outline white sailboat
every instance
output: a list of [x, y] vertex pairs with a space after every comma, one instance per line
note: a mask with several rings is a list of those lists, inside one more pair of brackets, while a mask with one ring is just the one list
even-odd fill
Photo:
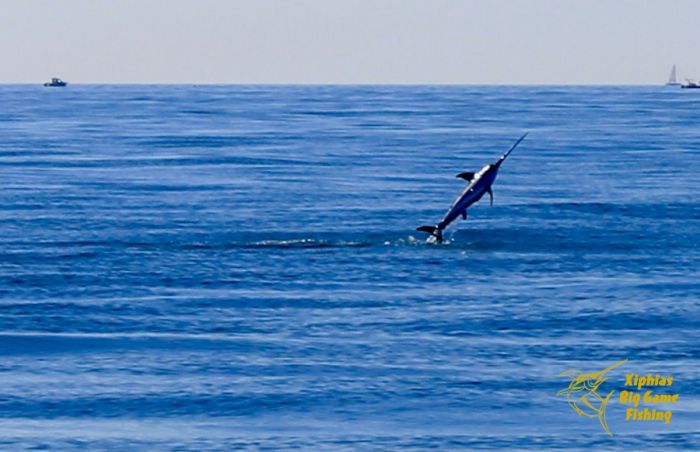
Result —
[[680, 86], [681, 84], [677, 79], [676, 69], [676, 65], [674, 64], [671, 71], [668, 82], [665, 84], [668, 86]]

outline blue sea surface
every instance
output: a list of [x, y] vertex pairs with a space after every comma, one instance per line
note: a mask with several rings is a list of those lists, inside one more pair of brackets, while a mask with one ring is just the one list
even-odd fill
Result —
[[[573, 449], [641, 450], [700, 449], [700, 126], [700, 92], [662, 87], [314, 86], [69, 86], [63, 90], [24, 85], [1, 85], [0, 96], [0, 449], [340, 450]], [[454, 176], [494, 161], [526, 130], [530, 135], [503, 165], [494, 187], [494, 207], [484, 199], [448, 231], [443, 245], [428, 244], [417, 226], [436, 223], [466, 183]], [[671, 375], [679, 403], [656, 407], [674, 412], [671, 422], [628, 422], [618, 397], [628, 373]], [[613, 437], [606, 435], [597, 419], [577, 415], [558, 392], [570, 384], [563, 370], [595, 372], [624, 359], [629, 360], [609, 373], [599, 392], [615, 391], [606, 413]]]

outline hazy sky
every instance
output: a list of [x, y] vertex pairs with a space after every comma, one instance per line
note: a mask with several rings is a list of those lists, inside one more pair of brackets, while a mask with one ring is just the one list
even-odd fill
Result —
[[0, 69], [0, 82], [38, 82], [56, 75], [73, 82], [153, 83], [345, 83], [618, 84], [663, 83], [673, 63], [677, 63], [680, 77], [700, 78], [700, 0], [169, 0], [0, 0], [0, 49], [3, 57]]

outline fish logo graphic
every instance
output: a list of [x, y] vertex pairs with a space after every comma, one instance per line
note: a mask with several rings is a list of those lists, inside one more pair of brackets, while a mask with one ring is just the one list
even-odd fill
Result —
[[601, 425], [608, 435], [613, 436], [606, 419], [606, 411], [608, 403], [615, 390], [611, 391], [603, 398], [597, 391], [601, 384], [606, 381], [605, 375], [628, 360], [625, 359], [597, 372], [585, 373], [575, 369], [569, 369], [559, 375], [569, 377], [571, 381], [568, 387], [556, 393], [558, 396], [565, 395], [569, 406], [580, 416], [597, 417]]

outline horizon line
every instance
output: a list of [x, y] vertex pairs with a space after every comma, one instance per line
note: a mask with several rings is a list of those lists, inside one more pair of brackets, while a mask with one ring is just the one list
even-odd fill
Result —
[[[79, 85], [106, 86], [116, 85], [135, 86], [169, 85], [174, 86], [194, 85], [199, 86], [451, 86], [496, 87], [537, 87], [548, 86], [571, 87], [629, 87], [646, 86], [650, 87], [663, 86], [670, 86], [665, 83], [626, 83], [622, 84], [614, 83], [546, 83], [542, 82], [530, 83], [487, 83], [455, 82], [189, 82], [157, 81], [129, 82], [112, 82], [90, 81], [73, 82], [65, 80], [69, 86]], [[25, 81], [0, 81], [0, 86], [4, 85], [43, 86], [44, 81], [29, 82]]]

